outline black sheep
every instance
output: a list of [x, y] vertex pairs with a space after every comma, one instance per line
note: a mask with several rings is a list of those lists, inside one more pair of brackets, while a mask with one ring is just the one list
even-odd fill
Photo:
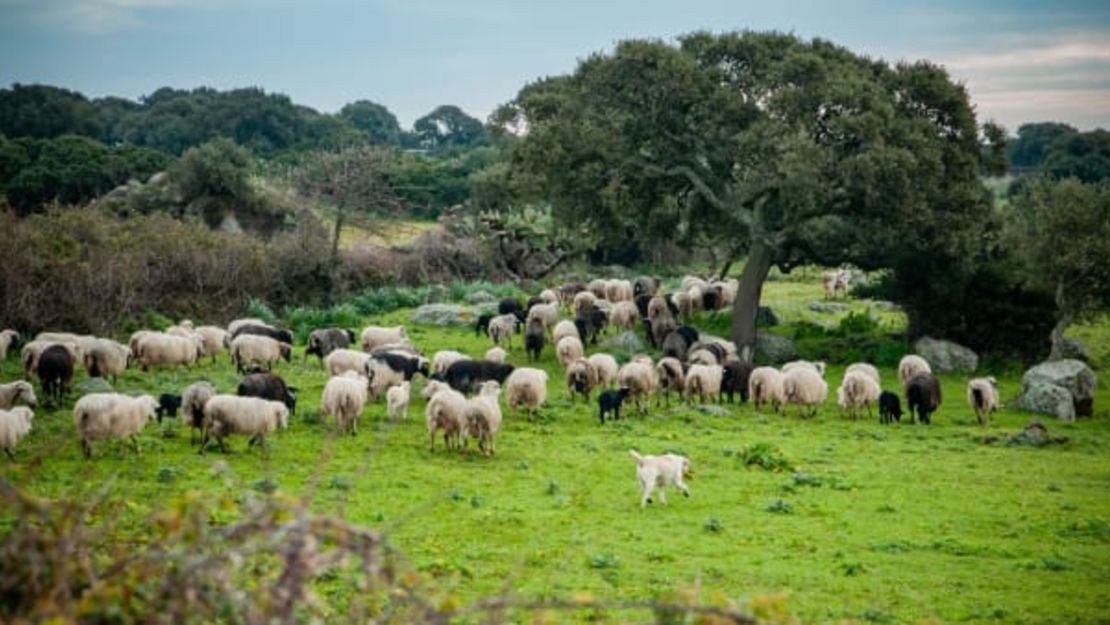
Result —
[[547, 303], [546, 300], [539, 296], [532, 296], [528, 298], [525, 309], [529, 312], [534, 306]]
[[527, 328], [524, 335], [525, 348], [528, 355], [529, 361], [538, 360], [546, 343], [546, 331], [542, 320], [534, 317], [528, 324]]
[[900, 422], [902, 411], [899, 395], [888, 391], [883, 391], [879, 398], [879, 406], [880, 422], [883, 424], [889, 424], [896, 421]]
[[702, 293], [702, 302], [701, 302], [703, 310], [711, 312], [715, 312], [721, 308], [722, 294], [719, 286], [711, 286]]
[[653, 296], [644, 294], [646, 295], [637, 295], [634, 297], [634, 301], [641, 319], [646, 320], [648, 317], [648, 309], [649, 303]]
[[69, 390], [74, 373], [74, 358], [66, 348], [60, 345], [51, 345], [44, 350], [39, 358], [37, 366], [37, 373], [46, 396], [60, 401]]
[[478, 317], [475, 327], [475, 336], [486, 335], [488, 332], [489, 324], [495, 315], [489, 314], [483, 314]]
[[657, 349], [658, 347], [652, 327], [652, 322], [648, 319], [642, 319], [641, 322], [647, 339], [652, 349]]
[[646, 296], [649, 298], [655, 294], [658, 289], [660, 279], [655, 277], [640, 276], [636, 278], [633, 284], [633, 293], [635, 297]]
[[907, 403], [907, 408], [912, 420], [916, 409], [919, 421], [926, 424], [931, 424], [930, 416], [940, 406], [942, 399], [941, 387], [938, 379], [930, 373], [919, 373], [911, 378], [907, 383], [906, 389]]
[[679, 308], [675, 302], [674, 303], [673, 294], [667, 293], [664, 297], [667, 306], [672, 316], [676, 319], [680, 316], [680, 312]]
[[599, 420], [604, 425], [606, 413], [613, 412], [612, 419], [620, 419], [620, 409], [621, 405], [630, 394], [630, 389], [625, 386], [615, 390], [611, 389], [603, 391], [599, 396], [598, 402], [599, 406]]
[[688, 345], [692, 345], [700, 340], [700, 335], [697, 329], [691, 326], [683, 325], [675, 329], [675, 331], [683, 335]]
[[416, 373], [421, 373], [426, 379], [430, 374], [428, 363], [426, 359], [394, 351], [373, 352], [371, 358], [385, 363], [388, 367], [394, 371], [402, 373], [406, 381], [411, 381]]
[[514, 298], [502, 298], [498, 304], [498, 315], [513, 314], [519, 317], [523, 309], [519, 301]]
[[237, 389], [237, 395], [245, 397], [253, 397], [282, 402], [289, 410], [291, 415], [295, 413], [296, 401], [296, 388], [287, 385], [282, 378], [272, 373], [263, 372], [246, 375], [242, 378]]
[[682, 362], [685, 362], [687, 353], [690, 343], [684, 334], [676, 330], [668, 333], [662, 343], [662, 352], [664, 357], [672, 357], [677, 359]]
[[722, 393], [727, 395], [730, 404], [734, 402], [734, 393], [739, 392], [742, 404], [749, 400], [749, 380], [754, 367], [751, 363], [738, 360], [727, 361], [723, 366], [721, 389]]
[[472, 392], [477, 385], [488, 380], [496, 380], [502, 384], [514, 368], [512, 365], [483, 360], [466, 360], [453, 363], [444, 373], [443, 378], [455, 390], [466, 393]]
[[596, 345], [598, 336], [608, 323], [608, 318], [605, 312], [595, 307], [582, 311], [574, 320], [575, 325], [578, 330], [580, 338], [584, 344], [588, 342], [592, 344]]
[[182, 404], [182, 396], [164, 393], [158, 397], [158, 405], [156, 412], [157, 421], [160, 422], [165, 418], [177, 418], [177, 413]]
[[252, 335], [265, 336], [284, 343], [293, 345], [293, 336], [290, 330], [273, 328], [266, 326], [252, 324], [248, 324], [238, 327], [229, 339], [232, 340], [241, 335]]

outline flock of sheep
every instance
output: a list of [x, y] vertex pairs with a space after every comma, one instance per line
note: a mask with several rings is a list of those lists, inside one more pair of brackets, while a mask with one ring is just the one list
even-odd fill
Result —
[[[481, 453], [492, 454], [502, 422], [501, 393], [509, 410], [532, 414], [547, 401], [549, 378], [543, 369], [507, 364], [514, 337], [521, 333], [527, 360], [537, 360], [549, 346], [563, 369], [568, 396], [589, 402], [596, 389], [599, 419], [620, 418], [621, 405], [628, 399], [644, 414], [652, 401], [670, 403], [672, 394], [688, 402], [751, 400], [756, 410], [794, 405], [799, 414], [814, 415], [829, 397], [823, 362], [794, 361], [777, 368], [755, 367], [738, 357], [732, 342], [702, 333], [688, 323], [696, 311], [712, 312], [730, 306], [736, 292], [736, 281], [709, 281], [688, 275], [672, 293], [661, 293], [658, 279], [600, 280], [547, 289], [524, 304], [510, 297], [498, 303], [498, 314], [480, 316], [475, 327], [494, 343], [480, 360], [452, 350], [436, 352], [430, 361], [409, 339], [404, 327], [367, 326], [359, 335], [345, 328], [318, 328], [309, 335], [304, 354], [319, 356], [329, 377], [320, 400], [320, 415], [333, 418], [338, 431], [355, 434], [366, 406], [384, 397], [390, 419], [406, 420], [414, 376], [424, 377], [425, 421], [431, 450], [441, 433], [447, 449], [465, 449], [472, 438]], [[91, 393], [78, 399], [72, 413], [84, 454], [91, 457], [93, 441], [106, 438], [130, 439], [138, 450], [137, 435], [151, 419], [182, 414], [203, 454], [213, 439], [223, 450], [230, 435], [248, 436], [250, 444], [265, 444], [267, 435], [286, 426], [296, 407], [296, 390], [272, 371], [278, 360], [291, 361], [293, 335], [258, 319], [239, 319], [224, 328], [182, 322], [161, 332], [143, 330], [133, 334], [126, 345], [105, 338], [56, 332], [42, 333], [23, 345], [20, 354], [25, 379], [0, 385], [0, 446], [11, 456], [16, 443], [30, 431], [37, 398], [29, 381], [37, 376], [44, 395], [56, 401], [70, 391], [75, 368], [81, 364], [91, 377], [115, 378], [132, 364], [143, 368], [185, 366], [227, 350], [242, 378], [235, 394], [220, 394], [209, 382], [195, 382], [180, 394], [131, 396], [115, 393]], [[882, 390], [879, 371], [869, 363], [850, 364], [837, 391], [837, 405], [853, 417], [877, 405], [883, 424], [902, 418], [900, 395]], [[910, 354], [899, 363], [898, 376], [911, 414], [926, 424], [942, 400], [940, 385], [925, 359]], [[657, 361], [640, 353], [621, 366], [611, 354], [585, 352], [607, 329], [633, 330], [639, 327], [663, 356]], [[968, 400], [980, 420], [1000, 406], [994, 378], [978, 378], [968, 382]], [[20, 337], [13, 330], [0, 331], [0, 360]]]

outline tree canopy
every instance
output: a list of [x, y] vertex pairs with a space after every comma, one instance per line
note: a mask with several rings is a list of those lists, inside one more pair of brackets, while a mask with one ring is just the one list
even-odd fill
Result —
[[857, 55], [823, 40], [803, 41], [788, 34], [743, 32], [716, 34], [698, 32], [680, 38], [678, 44], [638, 40], [620, 42], [612, 54], [596, 54], [581, 62], [574, 74], [544, 79], [525, 87], [492, 121], [503, 128], [525, 128], [526, 136], [514, 152], [514, 165], [538, 176], [560, 219], [591, 224], [610, 244], [633, 237], [647, 244], [664, 238], [725, 249], [728, 256], [747, 255], [733, 317], [733, 337], [749, 359], [755, 338], [754, 323], [761, 287], [771, 265], [787, 269], [804, 262], [852, 262], [867, 268], [889, 267], [899, 276], [925, 262], [956, 268], [975, 246], [991, 207], [978, 178], [984, 155], [981, 133], [965, 89], [951, 80], [943, 69], [925, 62], [891, 65]]
[[421, 147], [431, 150], [442, 150], [448, 148], [473, 146], [485, 143], [487, 139], [487, 132], [481, 121], [468, 115], [458, 107], [453, 105], [441, 105], [414, 122], [413, 131]]
[[364, 133], [370, 143], [375, 144], [399, 145], [401, 138], [401, 128], [396, 116], [383, 105], [366, 100], [360, 100], [343, 106], [338, 115], [347, 121], [355, 128]]

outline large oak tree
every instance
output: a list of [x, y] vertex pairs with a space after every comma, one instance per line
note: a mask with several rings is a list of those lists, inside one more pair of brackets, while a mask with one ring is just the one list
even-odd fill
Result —
[[[787, 34], [743, 32], [716, 34], [698, 32], [680, 38], [676, 44], [639, 40], [620, 42], [612, 53], [596, 54], [582, 61], [572, 74], [542, 79], [529, 85], [494, 114], [493, 124], [525, 135], [513, 153], [513, 165], [539, 178], [560, 219], [589, 224], [612, 244], [634, 236], [645, 245], [665, 238], [689, 245], [711, 245], [729, 257], [746, 256], [733, 313], [733, 338], [745, 359], [754, 357], [755, 319], [763, 283], [773, 265], [788, 271], [797, 264], [853, 262], [866, 268], [886, 267], [910, 275], [922, 264], [953, 267], [970, 255], [991, 207], [977, 176], [1003, 145], [984, 146], [966, 91], [939, 67], [925, 62], [893, 65], [858, 55], [823, 40], [804, 41]], [[992, 126], [990, 137], [1002, 135]]]

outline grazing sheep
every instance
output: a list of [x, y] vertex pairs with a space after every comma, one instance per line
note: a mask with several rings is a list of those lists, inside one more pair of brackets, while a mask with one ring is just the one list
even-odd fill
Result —
[[639, 312], [634, 302], [623, 300], [616, 303], [609, 312], [609, 325], [615, 328], [620, 329], [629, 330], [634, 329], [640, 318]]
[[468, 360], [454, 363], [448, 368], [443, 377], [451, 388], [464, 392], [472, 392], [475, 387], [482, 382], [493, 379], [503, 383], [515, 368], [511, 365], [493, 362]]
[[483, 357], [484, 360], [500, 364], [504, 364], [508, 356], [506, 350], [498, 346], [495, 346], [488, 349], [485, 353]]
[[582, 338], [577, 327], [573, 321], [564, 319], [559, 321], [554, 327], [552, 334], [552, 340], [554, 344], [558, 344], [561, 339], [568, 336], [572, 336], [582, 341]]
[[658, 381], [659, 391], [669, 408], [669, 399], [671, 392], [676, 392], [681, 400], [685, 391], [686, 377], [682, 364], [678, 359], [671, 357], [663, 357], [656, 365], [655, 370]]
[[64, 346], [55, 344], [45, 349], [39, 358], [37, 364], [37, 374], [46, 396], [54, 400], [61, 400], [65, 394], [69, 391], [74, 373], [74, 366], [75, 360], [73, 354]]
[[660, 295], [654, 295], [649, 301], [647, 305], [647, 317], [652, 320], [667, 317], [674, 317], [666, 299]]
[[993, 377], [983, 377], [973, 379], [968, 382], [967, 393], [968, 402], [975, 412], [980, 425], [985, 425], [990, 413], [1000, 409], [1000, 400], [997, 385], [997, 380]]
[[201, 337], [202, 345], [200, 357], [210, 357], [212, 363], [215, 363], [217, 355], [223, 350], [230, 339], [226, 330], [216, 326], [204, 325], [195, 328], [195, 332]]
[[823, 377], [826, 369], [826, 363], [819, 361], [796, 360], [785, 364], [781, 367], [781, 371], [784, 375], [798, 368], [809, 368], [816, 372], [819, 376]]
[[376, 400], [387, 392], [390, 387], [408, 381], [411, 377], [407, 379], [403, 369], [394, 369], [387, 361], [376, 358], [367, 359], [363, 373], [369, 381], [369, 395], [372, 400]]
[[676, 330], [667, 334], [663, 340], [662, 345], [662, 352], [664, 357], [671, 357], [683, 362], [686, 361], [688, 349], [690, 344], [684, 334]]
[[938, 379], [931, 373], [918, 373], [909, 379], [906, 385], [907, 408], [912, 420], [916, 409], [919, 420], [926, 425], [931, 424], [931, 414], [938, 408], [942, 401], [941, 387]]
[[605, 287], [606, 298], [607, 300], [614, 303], [623, 302], [630, 302], [633, 300], [635, 291], [634, 287], [630, 281], [620, 279], [608, 280]]
[[618, 363], [614, 357], [608, 354], [602, 353], [597, 353], [588, 357], [587, 360], [595, 371], [597, 378], [597, 382], [599, 386], [609, 386], [616, 382], [619, 369]]
[[900, 382], [904, 388], [908, 385], [909, 380], [918, 374], [923, 373], [931, 373], [931, 368], [928, 362], [924, 358], [911, 354], [903, 357], [900, 362], [898, 368], [898, 374]]
[[198, 453], [204, 454], [211, 438], [215, 438], [221, 450], [226, 453], [227, 449], [225, 439], [228, 435], [237, 434], [249, 436], [248, 446], [259, 444], [266, 445], [266, 435], [279, 429], [287, 429], [289, 413], [288, 409], [283, 403], [254, 397], [241, 397], [233, 395], [216, 395], [209, 399], [204, 408], [204, 435]]
[[845, 376], [850, 373], [857, 372], [861, 373], [873, 379], [877, 385], [881, 385], [881, 378], [878, 369], [873, 365], [866, 363], [856, 363], [849, 365], [845, 371]]
[[581, 394], [587, 403], [590, 398], [590, 394], [598, 382], [597, 373], [586, 358], [578, 358], [568, 364], [565, 374], [565, 378], [568, 390], [568, 394], [573, 404], [575, 393]]
[[34, 414], [31, 408], [24, 406], [9, 409], [0, 409], [0, 446], [9, 458], [14, 460], [14, 449], [17, 443], [31, 431]]
[[783, 374], [778, 370], [772, 367], [757, 367], [752, 372], [749, 378], [749, 395], [757, 412], [764, 404], [770, 403], [774, 411], [778, 412], [779, 408], [785, 401], [783, 386]]
[[881, 390], [878, 382], [870, 376], [868, 372], [862, 369], [847, 370], [840, 386], [837, 390], [837, 403], [840, 408], [847, 411], [852, 419], [856, 419], [858, 409], [863, 406], [867, 409], [869, 418], [871, 414], [871, 405], [879, 401]]
[[652, 503], [652, 494], [658, 487], [660, 503], [667, 505], [665, 489], [668, 484], [673, 485], [681, 491], [686, 497], [690, 497], [690, 491], [684, 482], [684, 478], [690, 476], [692, 472], [690, 461], [684, 456], [669, 453], [659, 456], [642, 456], [635, 450], [629, 449], [630, 453], [637, 462], [637, 476], [641, 489], [641, 507], [645, 507], [647, 503]]
[[468, 400], [467, 405], [465, 433], [470, 437], [478, 440], [479, 451], [487, 455], [495, 454], [494, 436], [500, 429], [502, 421], [502, 415], [499, 403], [500, 385], [497, 381], [492, 380], [483, 383], [480, 387], [478, 395]]
[[376, 350], [370, 354], [373, 359], [385, 363], [390, 369], [401, 374], [405, 381], [410, 381], [418, 373], [427, 378], [431, 374], [428, 360], [422, 356], [403, 351], [380, 351]]
[[560, 299], [558, 293], [552, 289], [545, 289], [541, 291], [538, 297], [545, 303], [550, 304], [560, 304]]
[[129, 336], [128, 346], [131, 350], [133, 355], [137, 357], [140, 345], [142, 341], [149, 337], [162, 335], [162, 333], [148, 330], [138, 330]]
[[246, 324], [240, 326], [234, 331], [230, 333], [230, 340], [232, 341], [241, 336], [248, 335], [263, 336], [282, 343], [293, 344], [293, 336], [290, 330], [263, 324]]
[[608, 316], [601, 308], [591, 308], [576, 316], [574, 320], [574, 324], [578, 332], [578, 337], [584, 343], [588, 341], [596, 345], [598, 337], [608, 325]]
[[360, 346], [363, 351], [369, 352], [378, 346], [393, 343], [408, 343], [408, 339], [406, 329], [402, 326], [398, 325], [390, 328], [378, 326], [369, 326], [363, 329], [360, 339]]
[[313, 330], [308, 337], [304, 358], [311, 354], [316, 355], [321, 361], [332, 352], [338, 349], [348, 348], [355, 341], [355, 335], [352, 330], [332, 327]]
[[138, 342], [137, 352], [133, 352], [140, 362], [142, 370], [146, 371], [153, 366], [173, 366], [184, 365], [189, 368], [197, 361], [200, 353], [199, 340], [157, 333], [152, 333], [142, 337]]
[[83, 354], [85, 368], [90, 377], [111, 377], [114, 385], [118, 376], [126, 370], [132, 359], [132, 353], [129, 347], [108, 339], [96, 339]]
[[544, 370], [523, 367], [515, 370], [509, 375], [506, 384], [507, 404], [510, 410], [516, 410], [523, 404], [526, 408], [529, 420], [534, 416], [534, 411], [544, 404], [546, 399], [548, 376]]
[[608, 280], [598, 278], [592, 280], [586, 284], [586, 290], [590, 292], [598, 299], [606, 299], [606, 289], [608, 284]]
[[735, 358], [735, 350], [733, 345], [710, 338], [707, 340], [699, 340], [690, 344], [687, 354], [687, 358], [688, 364], [694, 364], [695, 355], [700, 360], [705, 361], [700, 364], [722, 364], [731, 358]]
[[42, 332], [35, 336], [34, 341], [63, 344], [72, 344], [76, 346], [75, 361], [81, 363], [83, 352], [87, 345], [91, 344], [97, 337], [89, 335], [80, 335], [64, 332]]
[[697, 348], [699, 349], [688, 351], [686, 359], [687, 364], [692, 365], [696, 364], [703, 365], [717, 365], [721, 362], [717, 355], [711, 350], [703, 348]]
[[804, 409], [808, 409], [810, 416], [816, 416], [820, 405], [826, 401], [828, 396], [828, 386], [815, 367], [799, 366], [783, 373], [783, 396], [786, 402], [798, 406], [798, 413], [800, 417]]
[[187, 387], [182, 394], [182, 410], [183, 418], [190, 427], [190, 444], [196, 444], [196, 434], [202, 431], [204, 422], [204, 408], [208, 400], [217, 394], [216, 390], [208, 381], [198, 381]]
[[680, 288], [683, 290], [689, 290], [696, 287], [700, 289], [705, 289], [709, 285], [708, 281], [701, 277], [687, 274], [683, 277], [680, 283]]
[[157, 407], [155, 413], [159, 424], [166, 418], [176, 418], [178, 409], [182, 406], [182, 396], [166, 393], [162, 393], [157, 400]]
[[545, 327], [548, 331], [557, 323], [559, 315], [558, 304], [539, 304], [532, 307], [528, 312], [527, 321], [530, 322], [534, 319], [540, 319]]
[[235, 333], [240, 327], [248, 325], [265, 326], [269, 326], [266, 322], [258, 318], [244, 318], [240, 319], [234, 320], [228, 324], [227, 331], [230, 341], [230, 335], [234, 335]]
[[76, 403], [73, 410], [75, 426], [81, 439], [81, 447], [86, 458], [90, 458], [92, 454], [91, 441], [110, 437], [117, 438], [130, 438], [135, 452], [139, 453], [138, 433], [155, 415], [157, 403], [154, 397], [147, 395], [132, 397], [116, 393], [93, 393], [81, 397]]
[[635, 359], [621, 367], [618, 373], [618, 384], [623, 387], [628, 387], [634, 401], [642, 414], [647, 412], [646, 398], [650, 397], [657, 385], [653, 364], [648, 357], [647, 362]]
[[272, 373], [264, 372], [258, 372], [244, 376], [237, 387], [236, 395], [243, 397], [254, 397], [283, 403], [291, 414], [295, 414], [297, 398], [295, 387], [288, 386], [282, 378]]
[[822, 273], [822, 283], [825, 299], [832, 299], [840, 295], [846, 295], [851, 275], [850, 271], [839, 269], [838, 270], [826, 271]]
[[6, 360], [9, 349], [20, 337], [19, 333], [10, 329], [5, 329], [0, 332], [0, 361]]
[[529, 319], [524, 335], [525, 347], [529, 362], [535, 361], [539, 360], [547, 339], [545, 328], [541, 319], [537, 318]]
[[634, 297], [643, 296], [653, 297], [658, 290], [660, 283], [660, 279], [656, 277], [640, 276], [633, 281], [633, 291]]
[[398, 385], [395, 385], [389, 388], [386, 395], [387, 399], [387, 410], [390, 419], [394, 421], [403, 420], [407, 420], [411, 393], [411, 384], [408, 380]]
[[333, 351], [324, 358], [324, 364], [328, 375], [334, 377], [346, 371], [364, 372], [367, 361], [372, 357], [364, 352], [341, 348]]
[[572, 282], [560, 286], [557, 290], [559, 297], [560, 304], [564, 307], [569, 309], [573, 308], [573, 301], [577, 294], [586, 290], [585, 285], [579, 282]]
[[[687, 321], [691, 318], [694, 312], [695, 301], [695, 295], [696, 287], [690, 291], [681, 291], [673, 294], [673, 300], [679, 311], [679, 316], [682, 320]], [[696, 296], [700, 300], [700, 291]]]
[[556, 356], [558, 361], [566, 368], [571, 362], [577, 359], [585, 357], [585, 350], [581, 341], [574, 337], [564, 337], [556, 346]]
[[475, 337], [479, 336], [483, 334], [488, 334], [489, 325], [495, 315], [487, 313], [483, 313], [477, 319], [475, 325]]
[[881, 424], [889, 424], [895, 421], [901, 422], [902, 410], [899, 395], [888, 391], [884, 391], [880, 394], [879, 401], [879, 411]]
[[368, 399], [368, 380], [357, 373], [352, 371], [347, 371], [340, 375], [329, 379], [324, 388], [320, 405], [320, 415], [335, 417], [337, 429], [342, 432], [348, 432], [352, 435], [357, 434], [358, 421]]
[[659, 346], [661, 347], [666, 337], [677, 329], [677, 325], [675, 319], [668, 315], [660, 317], [654, 318], [650, 320], [647, 334], [649, 341], [653, 347]]
[[291, 345], [265, 336], [249, 334], [241, 334], [233, 339], [230, 348], [232, 360], [235, 364], [237, 370], [240, 374], [245, 373], [249, 365], [264, 366], [267, 371], [272, 370], [274, 363], [280, 359], [291, 362]]
[[498, 304], [498, 315], [512, 314], [520, 319], [520, 318], [524, 313], [524, 309], [516, 298], [502, 298]]
[[79, 361], [80, 351], [76, 344], [72, 343], [59, 343], [51, 341], [46, 341], [32, 340], [23, 346], [21, 353], [20, 360], [23, 365], [25, 379], [29, 381], [37, 371], [38, 365], [38, 361], [44, 351], [48, 348], [55, 345], [60, 345], [66, 349], [70, 354], [75, 362]]
[[742, 403], [747, 402], [749, 397], [749, 380], [754, 367], [751, 363], [738, 360], [727, 360], [723, 366], [723, 374], [721, 384], [721, 394], [727, 394], [728, 400], [730, 404], [734, 403], [734, 394], [739, 392]]
[[598, 402], [599, 406], [599, 421], [604, 425], [606, 413], [613, 413], [611, 420], [616, 419], [620, 419], [620, 407], [629, 395], [631, 391], [626, 387], [622, 387], [618, 389], [609, 389], [600, 393]]
[[0, 385], [0, 409], [7, 410], [12, 408], [17, 400], [21, 400], [32, 406], [37, 405], [37, 400], [32, 385], [25, 381], [16, 381], [11, 383]]
[[470, 360], [470, 357], [460, 352], [452, 350], [442, 350], [435, 353], [432, 360], [432, 373], [441, 375], [444, 374], [449, 366], [456, 362], [464, 360]]
[[439, 382], [430, 381], [424, 390], [424, 394], [430, 398], [426, 406], [426, 425], [429, 436], [429, 449], [434, 452], [434, 444], [436, 431], [443, 430], [445, 447], [448, 449], [461, 447], [461, 435], [466, 425], [466, 416], [468, 405], [465, 396], [461, 393]]
[[715, 396], [718, 403], [720, 402], [720, 393], [723, 374], [723, 367], [715, 364], [711, 365], [695, 364], [690, 366], [686, 373], [685, 388], [688, 404], [692, 404], [694, 395], [698, 396], [699, 403], [705, 404], [707, 396], [712, 400]]
[[512, 335], [516, 333], [519, 323], [518, 319], [514, 314], [497, 315], [489, 321], [488, 335], [495, 344], [499, 346], [504, 340], [510, 350], [512, 346]]

